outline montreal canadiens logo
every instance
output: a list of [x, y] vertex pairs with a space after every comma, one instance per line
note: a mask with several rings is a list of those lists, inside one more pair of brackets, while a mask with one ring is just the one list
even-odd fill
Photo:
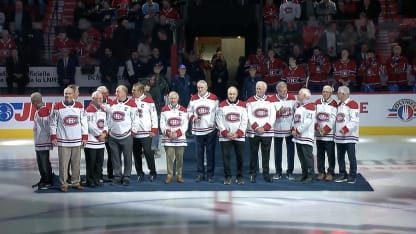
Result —
[[210, 112], [210, 108], [207, 106], [200, 106], [196, 108], [196, 113], [200, 116], [208, 115]]
[[301, 115], [299, 114], [295, 114], [293, 118], [294, 123], [299, 123], [301, 120]]
[[125, 114], [126, 113], [117, 111], [112, 114], [112, 119], [117, 122], [123, 121], [125, 117]]
[[168, 126], [173, 127], [177, 127], [181, 126], [181, 119], [179, 118], [169, 118], [167, 121]]
[[99, 129], [103, 129], [105, 125], [104, 122], [104, 121], [105, 120], [101, 119], [97, 121], [97, 126]]
[[68, 115], [70, 116], [66, 116], [63, 120], [64, 125], [69, 126], [73, 126], [78, 124], [79, 122], [78, 120], [78, 116], [74, 115]]
[[268, 109], [264, 108], [258, 108], [260, 109], [256, 109], [254, 112], [254, 116], [258, 118], [263, 118], [268, 117]]
[[232, 123], [239, 122], [240, 118], [240, 113], [232, 112], [228, 113], [225, 117], [225, 118], [227, 121]]
[[338, 113], [336, 116], [336, 122], [340, 123], [343, 122], [344, 122], [345, 117], [344, 113]]
[[0, 103], [0, 121], [3, 122], [9, 121], [13, 116], [14, 112], [14, 110], [12, 106], [10, 104], [6, 103]]
[[407, 122], [410, 121], [416, 117], [416, 103], [414, 100], [408, 99], [401, 99], [397, 101], [396, 101], [393, 106], [389, 109], [389, 113], [386, 118], [398, 118], [402, 120]]
[[318, 113], [317, 114], [317, 120], [321, 122], [328, 122], [329, 118], [329, 117], [328, 113], [320, 112]]

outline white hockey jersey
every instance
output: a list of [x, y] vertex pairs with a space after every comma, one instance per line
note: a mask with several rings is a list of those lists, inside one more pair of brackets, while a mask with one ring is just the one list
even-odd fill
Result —
[[146, 96], [144, 93], [143, 95], [139, 97], [134, 99], [137, 107], [137, 112], [136, 116], [138, 117], [138, 126], [137, 133], [133, 136], [136, 138], [142, 138], [149, 137], [151, 131], [152, 132], [157, 135], [158, 129], [158, 118], [156, 108], [154, 101], [151, 96]]
[[[187, 111], [184, 107], [179, 105], [173, 106], [169, 104], [163, 107], [161, 111], [160, 123], [160, 127], [162, 134], [162, 145], [169, 146], [187, 146], [187, 142], [185, 134], [188, 128], [188, 116]], [[177, 139], [169, 139], [168, 135], [169, 136], [171, 132], [176, 132], [177, 136]]]
[[223, 100], [219, 105], [216, 116], [216, 121], [217, 127], [219, 131], [219, 141], [230, 141], [230, 139], [226, 137], [229, 132], [236, 133], [238, 137], [234, 141], [245, 141], [245, 136], [247, 128], [248, 119], [247, 116], [246, 103], [240, 100], [235, 103], [231, 103], [227, 100]]
[[81, 146], [83, 140], [88, 140], [88, 126], [85, 114], [84, 113], [83, 105], [79, 101], [75, 101], [70, 105], [65, 105], [64, 101], [59, 101], [61, 102], [56, 102], [54, 106], [50, 124], [51, 135], [51, 139], [55, 140], [56, 138], [58, 146], [72, 147]]
[[[295, 111], [297, 104], [296, 98], [295, 95], [291, 94], [287, 94], [285, 97], [281, 97], [276, 94], [273, 96], [277, 99], [276, 106], [276, 120], [273, 127], [274, 129], [274, 137], [286, 137], [291, 135], [291, 131], [293, 119], [293, 115]], [[288, 109], [284, 112], [280, 112], [281, 107]]]
[[[215, 122], [215, 117], [217, 109], [219, 102], [217, 97], [214, 93], [207, 92], [204, 96], [200, 96], [196, 94], [192, 96], [188, 106], [187, 110], [189, 117], [189, 119], [192, 123], [192, 134], [197, 135], [205, 135], [212, 132], [216, 129]], [[198, 117], [200, 118], [200, 122], [194, 122], [193, 120]]]
[[314, 145], [315, 133], [314, 125], [315, 123], [316, 108], [315, 103], [308, 102], [303, 104], [297, 108], [294, 114], [293, 121], [293, 128], [300, 136], [293, 136], [293, 142], [301, 144], [305, 144], [313, 146]]
[[35, 150], [37, 151], [48, 150], [52, 150], [53, 146], [51, 142], [50, 128], [50, 124], [51, 112], [50, 108], [44, 105], [36, 109], [34, 116], [33, 128], [34, 140]]
[[334, 99], [330, 98], [327, 101], [322, 98], [315, 100], [316, 108], [316, 117], [315, 128], [316, 132], [318, 132], [320, 128], [324, 130], [324, 135], [316, 134], [316, 140], [329, 141], [333, 141], [334, 139], [335, 122], [337, 110], [337, 103]]
[[[334, 141], [337, 143], [358, 143], [359, 139], [359, 107], [358, 103], [353, 100], [349, 98], [344, 101], [338, 104], [337, 112], [336, 116], [335, 135]], [[341, 129], [347, 133], [343, 134], [340, 131]]]
[[264, 127], [265, 132], [260, 136], [269, 137], [273, 137], [274, 133], [272, 126], [275, 121], [276, 117], [275, 104], [275, 99], [271, 96], [267, 96], [259, 97], [257, 95], [250, 97], [247, 101], [247, 110], [248, 120], [247, 137], [253, 137], [258, 134], [254, 131], [260, 127]]
[[88, 139], [87, 143], [85, 147], [88, 148], [92, 148], [97, 149], [106, 147], [105, 146], [105, 141], [101, 141], [97, 138], [103, 133], [107, 135], [108, 133], [107, 117], [105, 109], [105, 106], [100, 106], [100, 107], [96, 105], [91, 102], [85, 111], [85, 114], [87, 118], [88, 128]]
[[136, 116], [137, 108], [134, 99], [130, 99], [123, 102], [117, 100], [113, 101], [113, 102], [108, 112], [108, 121], [109, 135], [117, 139], [123, 139], [129, 136], [136, 134], [138, 128], [138, 124]]

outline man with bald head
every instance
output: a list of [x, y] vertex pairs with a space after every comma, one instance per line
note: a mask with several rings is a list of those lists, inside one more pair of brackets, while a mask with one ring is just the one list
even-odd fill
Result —
[[243, 175], [243, 157], [245, 141], [245, 134], [247, 126], [247, 118], [246, 103], [237, 99], [238, 95], [238, 91], [236, 87], [233, 86], [228, 88], [227, 93], [227, 99], [220, 103], [217, 111], [216, 120], [217, 127], [220, 133], [219, 138], [223, 154], [224, 174], [225, 174], [224, 183], [226, 185], [231, 185], [231, 164], [230, 166], [231, 149], [234, 148], [234, 152], [236, 156], [237, 167], [236, 180], [236, 184], [244, 184]]
[[31, 102], [36, 108], [34, 116], [34, 126], [33, 124], [34, 141], [37, 163], [41, 178], [37, 185], [39, 189], [46, 189], [52, 186], [53, 182], [52, 168], [50, 161], [50, 152], [53, 148], [52, 143], [50, 137], [50, 119], [51, 109], [45, 105], [42, 99], [42, 95], [38, 92], [36, 92], [31, 94]]
[[[315, 101], [316, 107], [316, 116], [315, 131], [317, 150], [317, 168], [319, 174], [317, 180], [323, 180], [332, 181], [334, 177], [335, 159], [335, 152], [334, 133], [336, 116], [337, 108], [337, 103], [332, 97], [333, 88], [328, 85], [324, 85], [322, 92], [322, 97]], [[325, 153], [328, 158], [328, 168], [327, 172], [325, 172]]]

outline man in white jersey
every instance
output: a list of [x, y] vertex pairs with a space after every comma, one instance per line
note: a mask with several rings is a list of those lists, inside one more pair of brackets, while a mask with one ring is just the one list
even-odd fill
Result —
[[[334, 182], [347, 182], [352, 184], [356, 182], [357, 166], [355, 145], [359, 142], [359, 107], [358, 103], [350, 98], [350, 89], [346, 86], [340, 86], [338, 89], [337, 95], [340, 102], [339, 102], [337, 110], [335, 130], [335, 136], [334, 140], [336, 144], [337, 150], [337, 157], [339, 166], [339, 170], [340, 176]], [[346, 173], [345, 156], [346, 152], [349, 160], [349, 174]]]
[[85, 146], [88, 138], [88, 128], [87, 121], [82, 104], [75, 100], [75, 89], [68, 87], [64, 89], [64, 100], [54, 104], [53, 112], [50, 125], [51, 129], [51, 139], [54, 146], [58, 146], [59, 164], [59, 169], [61, 188], [62, 192], [68, 192], [68, 165], [71, 164], [71, 179], [72, 187], [79, 190], [83, 189], [80, 183], [80, 169], [81, 145]]
[[[197, 84], [198, 93], [192, 96], [187, 109], [190, 121], [192, 124], [192, 134], [195, 136], [197, 164], [197, 171], [198, 175], [194, 181], [199, 182], [205, 179], [205, 175], [207, 176], [210, 183], [214, 183], [215, 155], [215, 149], [217, 134], [215, 123], [215, 115], [219, 101], [216, 95], [208, 91], [208, 86], [205, 80], [199, 80]], [[204, 155], [206, 155], [207, 168], [205, 172]]]
[[37, 182], [38, 189], [47, 189], [53, 185], [53, 178], [52, 169], [50, 161], [50, 152], [53, 148], [52, 143], [50, 137], [50, 119], [51, 109], [45, 105], [42, 99], [42, 95], [38, 92], [36, 92], [31, 94], [31, 102], [36, 108], [34, 119], [34, 123], [33, 128], [35, 149], [37, 162], [39, 171], [41, 178], [38, 184]]

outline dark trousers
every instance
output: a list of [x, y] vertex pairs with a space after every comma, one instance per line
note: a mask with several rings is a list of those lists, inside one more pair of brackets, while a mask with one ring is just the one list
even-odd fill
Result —
[[85, 157], [86, 165], [86, 180], [87, 184], [94, 185], [94, 184], [99, 182], [99, 181], [102, 177], [102, 169], [104, 157], [104, 148], [98, 149], [88, 148], [84, 148]]
[[25, 89], [28, 82], [28, 80], [21, 78], [23, 79], [11, 78], [7, 78], [6, 81], [7, 83], [8, 93], [11, 94], [13, 93], [13, 83], [16, 83], [17, 85], [17, 94], [23, 94], [25, 93]]
[[108, 139], [105, 144], [107, 152], [107, 171], [108, 179], [112, 179], [113, 177], [113, 168], [111, 156], [112, 156], [111, 153], [112, 152], [108, 142]]
[[217, 137], [216, 138], [217, 132], [215, 129], [214, 131], [205, 135], [195, 135], [196, 148], [197, 156], [196, 154], [197, 160], [197, 173], [200, 175], [205, 175], [205, 174], [204, 156], [206, 152], [206, 158], [207, 164], [206, 173], [208, 177], [210, 177], [214, 176], [215, 164], [215, 149]]
[[338, 143], [336, 144], [337, 148], [337, 156], [340, 174], [346, 175], [345, 153], [347, 153], [349, 161], [350, 167], [349, 174], [350, 176], [355, 178], [355, 177], [357, 173], [357, 163], [356, 158], [355, 143]]
[[142, 167], [142, 158], [141, 156], [143, 152], [149, 169], [150, 171], [149, 175], [154, 175], [158, 174], [156, 172], [154, 155], [153, 151], [151, 149], [152, 138], [151, 137], [147, 137], [145, 138], [133, 138], [133, 154], [135, 166], [137, 173], [137, 175], [143, 175], [144, 173]]
[[221, 144], [223, 157], [224, 173], [225, 177], [231, 177], [231, 162], [230, 156], [231, 158], [231, 152], [232, 148], [234, 148], [234, 152], [236, 156], [237, 170], [236, 178], [242, 178], [243, 176], [243, 155], [245, 143], [244, 141], [221, 141], [220, 144]]
[[332, 141], [328, 141], [316, 140], [317, 150], [317, 164], [318, 172], [321, 173], [325, 173], [325, 154], [327, 155], [328, 159], [328, 171], [327, 169], [328, 174], [334, 175], [335, 161], [335, 143]]
[[296, 147], [301, 166], [303, 176], [309, 176], [313, 177], [314, 175], [314, 166], [313, 151], [313, 147], [309, 145], [296, 143]]
[[258, 153], [259, 147], [260, 145], [262, 156], [262, 172], [263, 176], [269, 176], [269, 170], [270, 152], [272, 137], [253, 136], [255, 137], [251, 138], [249, 138], [250, 152], [250, 160], [249, 171], [250, 175], [255, 176], [256, 176], [258, 167]]
[[52, 169], [50, 161], [50, 151], [48, 150], [38, 150], [40, 151], [36, 151], [36, 155], [37, 163], [40, 175], [41, 176], [40, 183], [49, 184], [53, 184], [53, 180]]
[[274, 142], [275, 162], [276, 174], [281, 174], [282, 172], [282, 150], [283, 140], [284, 138], [286, 143], [287, 157], [287, 169], [286, 173], [288, 174], [292, 174], [294, 169], [294, 162], [295, 146], [293, 140], [292, 142], [293, 136], [289, 135], [291, 136], [281, 137], [276, 137], [274, 138]]
[[[126, 178], [130, 178], [131, 174], [132, 166], [132, 157], [133, 141], [131, 136], [121, 139], [114, 138], [110, 136], [109, 139], [109, 145], [111, 149], [112, 162], [114, 175], [115, 178], [119, 179], [122, 177]], [[123, 155], [123, 161], [124, 169], [122, 173], [122, 160], [121, 155]]]

